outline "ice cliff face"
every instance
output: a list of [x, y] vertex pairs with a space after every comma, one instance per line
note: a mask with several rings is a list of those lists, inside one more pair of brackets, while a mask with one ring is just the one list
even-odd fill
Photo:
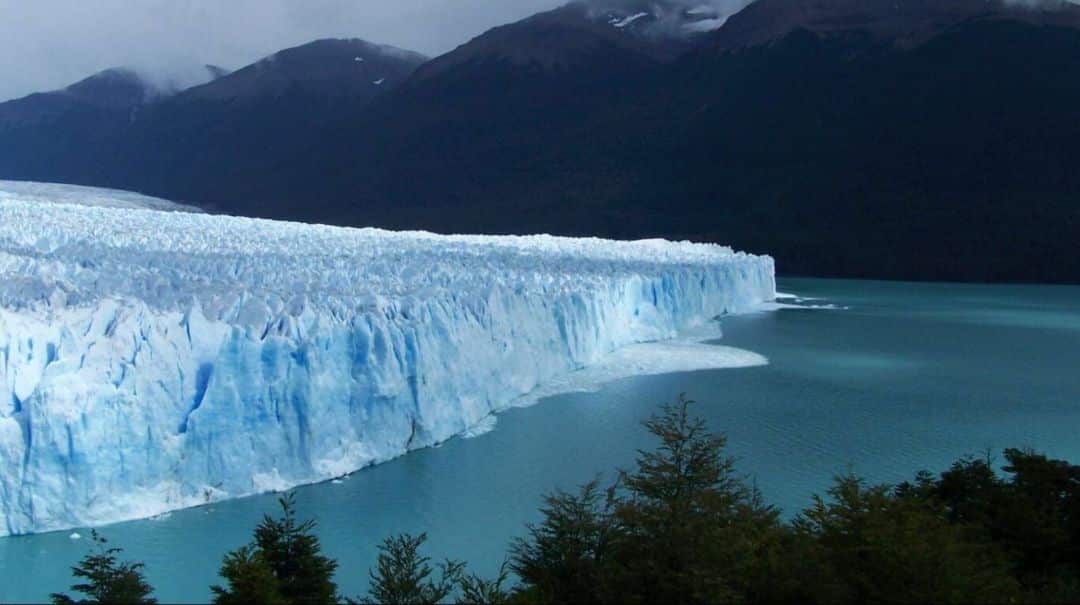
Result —
[[328, 479], [453, 437], [550, 379], [582, 367], [625, 344], [666, 338], [722, 313], [744, 310], [775, 295], [772, 259], [736, 253], [725, 247], [658, 241], [626, 242], [548, 237], [442, 236], [326, 227], [217, 216], [29, 202], [0, 198], [0, 535], [59, 529], [149, 516], [173, 509]]

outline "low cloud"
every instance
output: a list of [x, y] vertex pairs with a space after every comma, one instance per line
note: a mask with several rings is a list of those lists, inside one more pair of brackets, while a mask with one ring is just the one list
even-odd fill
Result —
[[63, 87], [91, 74], [112, 67], [130, 67], [161, 82], [186, 83], [201, 76], [201, 65], [213, 63], [233, 70], [283, 48], [326, 37], [362, 38], [434, 55], [441, 54], [485, 30], [561, 4], [563, 0], [143, 0], [0, 0], [0, 100]]
[[[601, 12], [613, 10], [628, 12], [646, 10], [658, 20], [651, 26], [653, 30], [667, 34], [677, 34], [695, 31], [706, 31], [719, 28], [729, 17], [751, 4], [753, 0], [586, 0], [594, 11]], [[688, 23], [688, 15], [691, 19]]]

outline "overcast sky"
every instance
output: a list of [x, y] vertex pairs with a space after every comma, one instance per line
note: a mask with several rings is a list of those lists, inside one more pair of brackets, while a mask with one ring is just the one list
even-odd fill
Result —
[[208, 62], [235, 69], [283, 48], [326, 37], [358, 37], [434, 55], [441, 54], [485, 30], [561, 4], [566, 0], [0, 0], [0, 101], [35, 92], [59, 88], [110, 66], [134, 66], [143, 71], [169, 71], [171, 77], [185, 79], [194, 67]]

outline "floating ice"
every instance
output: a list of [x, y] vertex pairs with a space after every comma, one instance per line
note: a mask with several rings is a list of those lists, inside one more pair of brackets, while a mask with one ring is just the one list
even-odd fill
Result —
[[[367, 466], [484, 426], [485, 419], [581, 369], [614, 359], [640, 373], [651, 370], [637, 343], [669, 339], [722, 314], [752, 310], [775, 295], [773, 260], [717, 246], [659, 241], [620, 242], [540, 236], [520, 237], [451, 236], [328, 227], [219, 216], [55, 204], [8, 195], [0, 200], [0, 535], [86, 526], [152, 516], [183, 507], [337, 478]], [[749, 353], [689, 343], [671, 343], [674, 356], [708, 363], [761, 363]]]

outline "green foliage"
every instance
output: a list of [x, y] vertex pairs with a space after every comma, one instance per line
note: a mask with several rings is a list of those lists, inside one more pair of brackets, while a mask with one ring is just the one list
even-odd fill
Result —
[[267, 599], [271, 602], [311, 605], [337, 603], [337, 587], [332, 578], [338, 563], [321, 554], [320, 542], [313, 532], [316, 523], [312, 520], [297, 522], [293, 493], [279, 499], [282, 512], [280, 519], [266, 516], [256, 529], [253, 543], [225, 556], [220, 574], [228, 581], [228, 588], [214, 586], [215, 603], [253, 602]]
[[549, 603], [659, 602], [670, 603], [736, 601], [759, 580], [750, 572], [757, 562], [769, 558], [780, 539], [777, 511], [763, 504], [759, 494], [734, 473], [734, 461], [723, 455], [724, 439], [709, 432], [702, 421], [689, 416], [690, 401], [681, 397], [677, 404], [666, 407], [644, 425], [661, 443], [655, 451], [639, 451], [636, 470], [620, 472], [618, 483], [602, 493], [595, 480], [573, 495], [561, 492], [546, 497], [540, 525], [530, 526], [527, 537], [514, 542], [510, 566], [522, 581], [519, 596], [530, 602]]
[[605, 497], [600, 491], [596, 480], [581, 488], [577, 495], [559, 491], [545, 497], [545, 505], [540, 510], [543, 520], [539, 525], [528, 525], [528, 537], [517, 539], [511, 549], [510, 569], [521, 579], [530, 599], [538, 602], [593, 603], [600, 601], [599, 592], [614, 530], [612, 511], [615, 495], [610, 489]]
[[510, 571], [508, 563], [504, 562], [500, 569], [498, 576], [492, 580], [485, 579], [475, 574], [463, 574], [460, 579], [459, 586], [461, 594], [459, 602], [463, 603], [481, 605], [502, 605], [510, 602], [514, 594], [503, 586], [508, 580]]
[[92, 530], [91, 538], [96, 551], [86, 555], [72, 570], [74, 577], [86, 579], [83, 583], [73, 585], [70, 590], [87, 595], [87, 599], [74, 600], [66, 594], [55, 593], [50, 596], [54, 604], [112, 604], [121, 605], [152, 604], [157, 602], [150, 596], [154, 589], [145, 581], [142, 573], [143, 563], [119, 562], [117, 558], [123, 549], [107, 547], [107, 540]]
[[[464, 563], [449, 559], [435, 566], [422, 552], [427, 535], [402, 535], [382, 541], [366, 603], [425, 604], [447, 602], [456, 592], [463, 603], [832, 603], [1080, 602], [1080, 467], [1022, 450], [1006, 449], [1004, 473], [996, 473], [992, 459], [963, 458], [939, 475], [923, 472], [900, 486], [868, 485], [853, 474], [837, 478], [832, 488], [789, 523], [781, 523], [777, 510], [763, 502], [760, 492], [735, 473], [735, 461], [724, 454], [725, 440], [689, 413], [692, 402], [682, 397], [643, 424], [658, 441], [656, 449], [639, 451], [634, 469], [620, 471], [616, 482], [604, 490], [596, 479], [573, 493], [558, 491], [545, 497], [538, 523], [528, 525], [526, 535], [513, 542], [509, 558], [494, 580], [467, 573]], [[336, 562], [322, 555], [313, 521], [297, 522], [293, 496], [281, 497], [282, 517], [266, 516], [255, 530], [254, 542], [226, 555], [219, 570], [228, 587], [212, 586], [216, 603], [320, 604], [336, 602]], [[72, 570], [86, 581], [71, 588], [90, 597], [80, 603], [154, 603], [140, 563], [117, 562], [120, 551], [93, 532], [96, 549]], [[54, 593], [53, 603], [76, 603], [70, 596]], [[512, 572], [519, 584], [506, 586]]]
[[644, 424], [648, 431], [661, 441], [655, 451], [639, 451], [636, 471], [619, 473], [626, 494], [616, 506], [617, 526], [618, 576], [612, 584], [615, 600], [675, 603], [703, 602], [718, 603], [734, 601], [745, 588], [746, 574], [763, 553], [765, 535], [775, 530], [779, 520], [776, 510], [763, 504], [759, 494], [734, 472], [734, 460], [724, 455], [725, 439], [708, 431], [703, 420], [689, 415], [690, 401], [683, 397]]
[[430, 558], [421, 554], [420, 549], [427, 539], [426, 533], [415, 536], [405, 534], [385, 539], [379, 547], [380, 552], [377, 559], [377, 569], [370, 572], [371, 586], [367, 602], [389, 605], [426, 605], [444, 602], [464, 576], [465, 564], [459, 561], [447, 560], [439, 565], [441, 576], [437, 581], [432, 578], [433, 570], [430, 564]]
[[963, 459], [939, 477], [924, 472], [899, 487], [868, 486], [855, 476], [839, 477], [830, 492], [790, 523], [780, 523], [777, 511], [764, 503], [759, 492], [735, 473], [733, 459], [724, 455], [725, 441], [688, 412], [692, 402], [682, 398], [644, 424], [659, 441], [657, 449], [639, 452], [635, 469], [620, 472], [618, 482], [604, 493], [594, 480], [575, 494], [558, 492], [546, 498], [541, 521], [514, 543], [510, 566], [522, 582], [512, 597], [519, 602], [644, 603], [712, 603], [735, 602], [872, 603], [1076, 601], [1080, 511], [1077, 507], [1080, 468], [1029, 453], [1007, 450], [1009, 481], [995, 474], [990, 460]]
[[950, 524], [942, 508], [931, 501], [897, 496], [890, 486], [867, 486], [855, 476], [839, 477], [829, 493], [830, 501], [817, 497], [814, 506], [803, 512], [794, 524], [795, 530], [810, 539], [817, 546], [810, 551], [816, 558], [819, 581], [814, 584], [814, 601], [834, 603], [958, 603], [1011, 601], [1019, 595], [1018, 586], [1009, 574], [1005, 559], [995, 546], [966, 539], [963, 526]]
[[220, 605], [243, 605], [247, 603], [261, 603], [269, 605], [283, 605], [287, 602], [281, 593], [280, 584], [272, 568], [261, 552], [251, 545], [247, 545], [227, 554], [224, 559], [219, 573], [229, 584], [228, 590], [217, 585], [211, 588], [215, 596], [214, 602]]
[[1030, 452], [1009, 448], [1005, 452], [1006, 464], [1003, 469], [1008, 476], [1002, 477], [994, 473], [990, 460], [960, 460], [937, 479], [924, 475], [916, 485], [905, 484], [900, 490], [914, 497], [941, 502], [951, 522], [966, 528], [976, 534], [973, 538], [992, 542], [1004, 551], [1010, 563], [1012, 573], [1028, 596], [1040, 601], [1080, 602], [1080, 467]]

